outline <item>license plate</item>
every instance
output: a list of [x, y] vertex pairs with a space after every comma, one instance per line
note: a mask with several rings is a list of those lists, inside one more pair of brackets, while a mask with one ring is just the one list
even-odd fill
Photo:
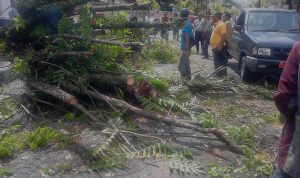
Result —
[[279, 66], [279, 68], [283, 69], [285, 66], [286, 65], [286, 61], [280, 61]]

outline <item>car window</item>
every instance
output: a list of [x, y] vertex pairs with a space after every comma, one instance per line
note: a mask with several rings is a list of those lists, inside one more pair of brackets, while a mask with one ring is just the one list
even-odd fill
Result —
[[[300, 27], [299, 24], [299, 17], [296, 13], [292, 12], [279, 12], [273, 11], [275, 12], [250, 12], [249, 15], [248, 20], [247, 27], [249, 31], [263, 30], [270, 31], [279, 31], [284, 30], [297, 29]], [[291, 20], [286, 20], [289, 19]]]

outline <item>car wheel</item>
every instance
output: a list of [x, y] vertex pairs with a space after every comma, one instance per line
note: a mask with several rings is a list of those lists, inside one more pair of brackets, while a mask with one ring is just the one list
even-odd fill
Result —
[[249, 70], [245, 62], [245, 57], [242, 57], [240, 67], [240, 77], [242, 81], [248, 83], [252, 81], [254, 76], [254, 73], [250, 71]]

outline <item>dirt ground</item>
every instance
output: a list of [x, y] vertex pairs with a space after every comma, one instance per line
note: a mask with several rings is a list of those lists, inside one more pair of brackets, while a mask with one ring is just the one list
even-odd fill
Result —
[[[175, 173], [171, 174], [168, 165], [170, 160], [161, 159], [139, 160], [130, 160], [126, 166], [128, 168], [104, 172], [101, 172], [100, 175], [95, 172], [90, 172], [87, 167], [84, 160], [84, 149], [103, 143], [104, 139], [101, 135], [100, 132], [82, 124], [71, 123], [66, 125], [61, 131], [66, 132], [71, 132], [67, 129], [72, 127], [72, 132], [76, 132], [74, 139], [86, 148], [81, 148], [74, 145], [64, 149], [58, 149], [52, 146], [43, 148], [33, 151], [26, 149], [20, 152], [11, 159], [5, 161], [0, 163], [0, 168], [8, 169], [12, 173], [7, 177], [22, 177], [26, 178], [33, 177], [104, 177], [131, 178], [158, 178], [197, 177], [201, 178], [212, 177], [208, 172], [209, 166], [214, 163], [224, 167], [230, 166], [234, 163], [240, 162], [241, 156], [233, 153], [220, 142], [202, 139], [192, 138], [183, 138], [179, 137], [173, 140], [171, 144], [174, 149], [179, 150], [188, 148], [192, 150], [193, 156], [193, 160], [201, 165], [202, 173], [198, 176], [187, 175], [185, 176], [180, 176]], [[246, 115], [238, 116], [230, 120], [238, 125], [243, 126], [250, 122], [255, 121], [255, 117], [260, 113], [277, 113], [275, 106], [271, 100], [258, 97], [254, 97], [248, 100], [242, 99], [233, 101], [224, 96], [216, 97], [212, 98], [197, 96], [198, 100], [207, 111], [215, 114], [217, 119], [222, 119], [222, 111], [226, 111], [230, 106], [234, 108], [245, 109], [249, 111]], [[268, 151], [276, 154], [276, 148], [280, 132], [281, 124], [273, 124], [263, 123], [260, 128], [263, 134], [261, 142], [268, 142], [267, 147]], [[213, 63], [212, 59], [202, 59], [201, 55], [193, 54], [191, 58], [192, 73], [200, 73], [201, 76], [207, 76], [213, 72]], [[178, 80], [179, 74], [177, 70], [177, 64], [157, 64], [153, 66], [155, 72], [162, 76], [170, 78], [175, 81]], [[8, 95], [18, 95], [25, 92], [22, 81], [16, 80], [1, 87], [2, 91], [0, 98], [4, 98]], [[17, 122], [22, 123], [27, 129], [36, 123], [29, 118], [25, 113], [24, 115], [19, 115], [12, 121], [2, 121], [0, 131], [1, 132], [11, 125]], [[164, 133], [177, 132], [194, 134], [196, 136], [204, 136], [194, 132], [174, 127], [159, 127], [154, 130], [158, 133]], [[267, 177], [269, 176], [256, 174], [252, 172], [244, 172], [240, 173], [237, 166], [234, 171], [228, 177], [250, 177]], [[44, 173], [44, 169], [59, 164], [71, 164], [71, 170], [66, 171], [50, 169], [51, 176]], [[237, 64], [234, 60], [230, 60], [228, 71], [229, 78], [239, 80], [237, 72]]]

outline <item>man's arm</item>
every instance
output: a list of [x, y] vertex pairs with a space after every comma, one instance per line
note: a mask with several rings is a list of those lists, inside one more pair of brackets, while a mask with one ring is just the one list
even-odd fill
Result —
[[223, 47], [225, 43], [226, 39], [226, 32], [227, 34], [226, 24], [223, 25], [219, 27], [219, 28], [221, 36], [221, 41], [218, 47], [219, 50], [223, 49]]
[[281, 114], [285, 116], [288, 119], [292, 119], [294, 116], [296, 110], [297, 102], [297, 90], [298, 76], [298, 72], [299, 66], [297, 58], [299, 57], [300, 53], [300, 44], [299, 42], [294, 45], [288, 58], [280, 79], [278, 86], [278, 91], [273, 96], [273, 98], [277, 107]]

